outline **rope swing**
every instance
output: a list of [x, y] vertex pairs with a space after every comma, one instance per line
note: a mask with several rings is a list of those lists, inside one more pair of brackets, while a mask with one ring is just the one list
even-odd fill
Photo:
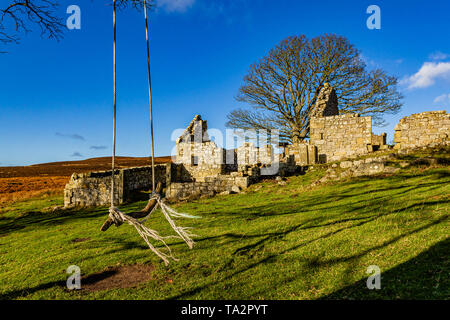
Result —
[[[171, 250], [165, 241], [167, 238], [179, 238], [186, 242], [189, 248], [193, 248], [194, 242], [192, 239], [195, 235], [190, 232], [190, 228], [177, 226], [172, 218], [201, 218], [199, 217], [177, 212], [164, 203], [160, 195], [162, 186], [160, 181], [155, 187], [154, 139], [151, 83], [150, 62], [149, 40], [147, 10], [147, 2], [144, 0], [144, 10], [146, 33], [147, 55], [148, 79], [150, 114], [151, 144], [152, 189], [153, 191], [146, 206], [143, 210], [126, 214], [120, 211], [115, 205], [115, 182], [114, 178], [115, 172], [116, 123], [116, 23], [116, 0], [113, 0], [113, 23], [114, 31], [113, 54], [114, 101], [113, 124], [113, 141], [112, 164], [111, 187], [111, 201], [108, 218], [102, 226], [100, 230], [105, 231], [114, 223], [117, 227], [126, 222], [133, 226], [144, 240], [152, 251], [162, 259], [167, 266], [170, 259], [178, 261], [172, 254]], [[152, 213], [158, 209], [159, 207], [172, 228], [178, 235], [162, 237], [158, 232], [147, 227], [144, 224], [149, 218]], [[151, 244], [150, 239], [160, 241], [167, 250], [167, 252], [163, 252]]]

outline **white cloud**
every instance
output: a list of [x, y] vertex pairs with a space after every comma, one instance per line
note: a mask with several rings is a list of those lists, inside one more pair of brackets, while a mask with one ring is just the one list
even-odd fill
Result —
[[407, 77], [401, 81], [401, 84], [407, 85], [408, 89], [423, 88], [429, 87], [435, 83], [436, 79], [441, 78], [450, 78], [450, 62], [425, 62], [419, 70], [418, 72], [411, 76]]
[[157, 0], [157, 6], [162, 8], [166, 11], [169, 12], [178, 12], [182, 13], [184, 12], [191, 7], [192, 7], [195, 2], [195, 0]]
[[429, 58], [433, 60], [446, 60], [444, 59], [450, 58], [450, 55], [439, 51], [437, 51], [429, 55]]
[[441, 103], [446, 105], [446, 104], [450, 102], [450, 94], [443, 94], [435, 98], [433, 102], [436, 103]]

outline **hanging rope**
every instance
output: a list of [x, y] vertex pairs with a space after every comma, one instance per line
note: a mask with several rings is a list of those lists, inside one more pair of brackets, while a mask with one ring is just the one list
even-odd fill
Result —
[[113, 30], [114, 28], [113, 37], [113, 69], [114, 97], [113, 126], [113, 137], [112, 164], [111, 187], [111, 207], [114, 207], [115, 185], [114, 177], [115, 173], [115, 158], [116, 136], [116, 0], [113, 0]]
[[[169, 258], [178, 261], [173, 255], [165, 240], [169, 238], [179, 238], [186, 242], [191, 250], [194, 244], [192, 237], [196, 235], [191, 233], [187, 227], [180, 227], [176, 225], [172, 218], [201, 218], [199, 217], [177, 212], [164, 203], [159, 194], [155, 189], [155, 174], [154, 151], [153, 117], [152, 102], [149, 40], [147, 10], [147, 2], [144, 0], [144, 11], [146, 31], [147, 55], [148, 77], [149, 98], [150, 112], [151, 141], [152, 183], [152, 191], [147, 207], [139, 213], [147, 213], [146, 209], [150, 206], [152, 201], [157, 202], [141, 221], [120, 211], [115, 205], [115, 158], [116, 136], [116, 41], [116, 0], [113, 0], [113, 24], [114, 30], [113, 53], [114, 104], [113, 125], [113, 141], [111, 187], [111, 203], [109, 211], [109, 217], [100, 230], [106, 231], [113, 222], [117, 227], [126, 222], [134, 227], [147, 244], [151, 250], [163, 260], [167, 266], [169, 263]], [[162, 237], [158, 232], [147, 227], [143, 224], [159, 206], [160, 209], [172, 228], [179, 236], [172, 236]], [[162, 242], [167, 251], [167, 253], [161, 251], [151, 244], [150, 239], [153, 239]], [[158, 184], [159, 190], [162, 186]]]
[[148, 85], [149, 95], [150, 117], [151, 139], [151, 150], [152, 154], [151, 158], [152, 164], [152, 190], [155, 190], [155, 185], [154, 152], [154, 144], [153, 123], [153, 119], [152, 100], [151, 83], [150, 60], [149, 37], [148, 27], [147, 8], [147, 4], [146, 0], [144, 0], [144, 12], [146, 32], [147, 59], [148, 75]]

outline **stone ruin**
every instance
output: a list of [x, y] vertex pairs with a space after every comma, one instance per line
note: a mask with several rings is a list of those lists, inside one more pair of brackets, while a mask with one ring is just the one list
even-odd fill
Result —
[[[77, 206], [86, 206], [109, 205], [111, 197], [111, 175], [112, 171], [99, 171], [79, 174], [74, 173], [65, 187], [64, 194], [64, 203], [66, 207]], [[138, 167], [115, 170], [114, 178], [115, 190], [115, 203], [121, 204], [128, 200], [139, 197], [139, 191], [151, 188], [152, 174], [152, 170], [150, 166], [144, 167]], [[156, 165], [155, 170], [155, 178], [156, 182], [162, 182], [165, 186], [167, 183], [167, 177], [171, 175], [167, 171], [167, 166], [165, 165]]]
[[339, 114], [338, 105], [338, 100], [336, 92], [329, 83], [325, 83], [319, 92], [316, 102], [315, 107], [311, 115], [311, 118], [316, 117], [324, 117], [337, 115]]
[[[336, 91], [326, 83], [319, 93], [313, 114], [310, 118], [310, 140], [299, 143], [280, 144], [283, 153], [275, 154], [272, 145], [268, 144], [258, 147], [251, 142], [245, 142], [237, 148], [228, 150], [218, 146], [209, 138], [207, 130], [207, 121], [197, 114], [176, 142], [176, 154], [173, 162], [156, 166], [155, 181], [164, 183], [166, 198], [180, 200], [203, 196], [209, 197], [218, 194], [237, 193], [246, 188], [251, 184], [271, 176], [283, 176], [303, 172], [310, 165], [357, 158], [372, 152], [391, 148], [386, 143], [386, 134], [376, 135], [372, 133], [372, 120], [370, 116], [361, 116], [357, 114], [339, 114]], [[449, 145], [450, 115], [443, 111], [435, 111], [416, 114], [403, 118], [395, 128], [395, 149], [407, 149], [426, 146]], [[64, 191], [65, 207], [110, 205], [111, 171], [73, 174]], [[117, 188], [115, 202], [120, 204], [130, 200], [141, 190], [151, 189], [151, 167], [142, 167], [116, 170], [114, 175]]]
[[210, 195], [221, 193], [239, 192], [258, 180], [261, 175], [261, 168], [273, 162], [273, 148], [270, 144], [259, 148], [250, 142], [245, 142], [239, 148], [228, 150], [218, 146], [210, 140], [207, 131], [207, 123], [200, 115], [196, 115], [184, 132], [176, 141], [176, 152], [175, 159], [171, 166], [171, 182], [166, 191], [166, 197], [170, 199], [185, 199], [193, 196]]
[[402, 118], [396, 126], [394, 135], [395, 149], [408, 149], [427, 146], [433, 147], [439, 145], [448, 145], [450, 140], [449, 138], [450, 132], [450, 114], [448, 114], [443, 110], [441, 111], [434, 111], [415, 114]]
[[320, 91], [314, 109], [310, 118], [310, 137], [309, 142], [295, 143], [284, 147], [283, 155], [288, 156], [293, 156], [296, 164], [304, 166], [319, 163], [323, 163], [335, 161], [345, 158], [353, 158], [381, 149], [385, 149], [388, 147], [386, 143], [386, 132], [381, 135], [376, 135], [372, 133], [372, 120], [370, 116], [362, 117], [358, 114], [352, 113], [339, 115], [337, 96], [335, 90], [326, 82]]

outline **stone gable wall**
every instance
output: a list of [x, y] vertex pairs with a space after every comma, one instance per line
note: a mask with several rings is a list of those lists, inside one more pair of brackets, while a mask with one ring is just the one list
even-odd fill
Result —
[[434, 111], [415, 114], [402, 118], [395, 128], [394, 140], [396, 149], [406, 149], [427, 146], [442, 145], [446, 145], [450, 144], [450, 114], [448, 114], [443, 110], [441, 111]]
[[327, 83], [325, 83], [318, 94], [316, 103], [313, 111], [310, 117], [324, 117], [337, 115], [339, 114], [338, 105], [338, 100], [336, 92], [334, 88]]

